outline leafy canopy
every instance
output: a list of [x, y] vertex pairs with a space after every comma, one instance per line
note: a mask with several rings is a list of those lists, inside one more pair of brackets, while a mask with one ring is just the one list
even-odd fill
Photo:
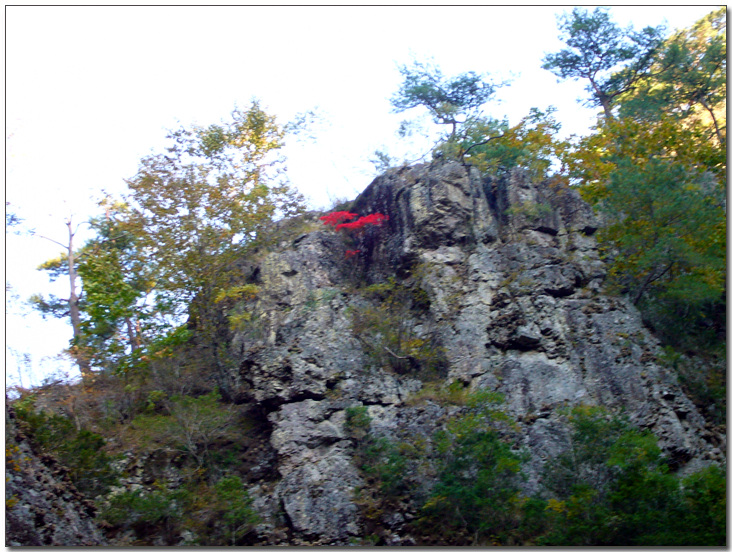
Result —
[[207, 127], [181, 128], [170, 135], [171, 144], [166, 152], [143, 158], [138, 174], [129, 181], [130, 225], [149, 261], [156, 269], [156, 292], [183, 309], [204, 292], [209, 295], [228, 285], [233, 262], [262, 236], [277, 217], [294, 215], [302, 209], [302, 198], [285, 184], [278, 170], [283, 160], [276, 154], [284, 145], [285, 131], [254, 100], [247, 110], [234, 109], [230, 121]]
[[485, 81], [484, 77], [472, 71], [447, 79], [435, 65], [415, 61], [411, 67], [401, 66], [399, 70], [404, 79], [399, 89], [391, 100], [394, 111], [398, 113], [421, 106], [426, 108], [437, 124], [451, 125], [451, 138], [455, 137], [458, 125], [466, 122], [477, 115], [481, 106], [494, 94], [499, 85]]
[[574, 8], [570, 14], [565, 14], [559, 17], [559, 26], [562, 38], [568, 47], [545, 56], [542, 67], [552, 72], [561, 79], [584, 79], [588, 81], [587, 90], [591, 95], [590, 105], [603, 107], [606, 117], [612, 117], [612, 103], [616, 97], [632, 89], [638, 80], [649, 68], [662, 39], [662, 28], [647, 27], [637, 33], [630, 27], [625, 31], [612, 22], [605, 8], [596, 8], [592, 13], [580, 8]]

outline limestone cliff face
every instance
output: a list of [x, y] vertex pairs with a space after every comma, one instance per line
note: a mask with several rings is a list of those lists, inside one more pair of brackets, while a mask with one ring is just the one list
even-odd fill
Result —
[[[551, 182], [532, 182], [519, 172], [494, 180], [456, 163], [439, 162], [391, 170], [375, 180], [348, 208], [361, 215], [380, 213], [390, 216], [386, 224], [353, 234], [324, 226], [315, 214], [282, 223], [286, 240], [242, 262], [242, 274], [260, 290], [255, 296], [223, 303], [221, 336], [228, 336], [230, 359], [211, 371], [225, 397], [241, 405], [258, 422], [248, 435], [243, 473], [261, 521], [247, 539], [250, 544], [321, 545], [364, 544], [375, 534], [386, 545], [420, 544], [409, 523], [419, 514], [417, 501], [394, 499], [387, 508], [373, 508], [369, 478], [359, 467], [364, 429], [348, 424], [356, 406], [370, 418], [370, 436], [408, 444], [425, 464], [403, 475], [423, 497], [435, 480], [430, 445], [432, 436], [464, 407], [439, 395], [439, 388], [498, 391], [506, 398], [500, 407], [517, 425], [511, 437], [527, 452], [525, 492], [540, 489], [544, 465], [567, 448], [570, 429], [563, 414], [568, 406], [597, 405], [628, 416], [635, 425], [653, 430], [674, 469], [684, 473], [724, 459], [725, 436], [712, 430], [669, 372], [658, 362], [659, 344], [643, 327], [638, 312], [627, 300], [602, 293], [606, 270], [593, 235], [600, 223], [575, 191]], [[93, 522], [93, 506], [83, 501], [52, 458], [38, 458], [10, 420], [6, 498], [7, 545], [105, 545], [105, 539]], [[184, 476], [167, 449], [148, 454], [131, 451], [119, 462], [125, 474], [119, 486], [129, 489], [147, 487], [155, 480], [176, 489]], [[119, 537], [109, 536], [111, 545], [120, 544]], [[178, 544], [191, 544], [183, 534]]]
[[[505, 396], [504, 410], [519, 423], [521, 443], [532, 453], [527, 467], [527, 491], [538, 487], [543, 463], [566, 448], [568, 430], [560, 415], [561, 406], [596, 405], [627, 414], [635, 425], [651, 429], [679, 471], [693, 470], [715, 459], [725, 444], [705, 427], [704, 419], [681, 390], [674, 376], [657, 363], [658, 343], [643, 327], [637, 310], [624, 299], [603, 294], [604, 269], [593, 235], [600, 223], [575, 191], [547, 182], [533, 183], [517, 172], [501, 181], [483, 177], [458, 163], [436, 163], [391, 170], [371, 183], [349, 209], [360, 214], [383, 213], [390, 217], [386, 224], [352, 237], [325, 227], [304, 233], [276, 248], [246, 270], [250, 280], [261, 287], [257, 298], [242, 305], [252, 317], [232, 335], [237, 365], [224, 379], [227, 393], [241, 402], [252, 402], [266, 409], [271, 429], [269, 443], [276, 459], [275, 478], [255, 484], [252, 492], [264, 521], [257, 529], [262, 542], [298, 544], [345, 544], [364, 535], [366, 521], [357, 494], [364, 481], [353, 460], [356, 444], [344, 427], [347, 407], [367, 406], [374, 433], [395, 439], [429, 437], [456, 408], [430, 400], [414, 401], [426, 379], [418, 353], [403, 359], [403, 370], [380, 364], [354, 322], [354, 314], [378, 303], [358, 291], [369, 285], [390, 279], [426, 296], [419, 307], [400, 311], [397, 323], [441, 353], [434, 369], [442, 382], [461, 382], [466, 388], [496, 390]], [[411, 542], [403, 523], [411, 515], [407, 508], [376, 519], [388, 544]], [[360, 250], [359, 255], [346, 259], [345, 250]], [[384, 356], [403, 356], [386, 349]]]
[[109, 544], [94, 520], [96, 512], [95, 506], [78, 492], [66, 474], [66, 469], [58, 463], [56, 459], [46, 455], [37, 455], [23, 433], [17, 427], [13, 411], [6, 408], [6, 468], [5, 472], [6, 516], [6, 546], [32, 546], [36, 547], [59, 546], [104, 546]]

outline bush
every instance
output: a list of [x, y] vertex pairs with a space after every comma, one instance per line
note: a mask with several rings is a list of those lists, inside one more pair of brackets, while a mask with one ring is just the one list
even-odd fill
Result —
[[438, 480], [423, 508], [419, 524], [430, 532], [439, 527], [439, 544], [481, 545], [492, 544], [516, 544], [514, 535], [520, 524], [519, 508], [522, 502], [519, 492], [520, 468], [526, 456], [513, 450], [511, 442], [497, 431], [497, 422], [507, 420], [503, 414], [494, 409], [493, 405], [501, 403], [501, 395], [487, 392], [479, 392], [470, 396], [464, 413], [450, 420], [445, 429], [436, 433], [432, 439], [438, 454]]
[[362, 291], [364, 295], [378, 304], [374, 306], [368, 305], [351, 311], [354, 331], [374, 367], [386, 368], [397, 374], [418, 373], [424, 379], [429, 380], [444, 377], [446, 364], [444, 349], [440, 346], [436, 334], [425, 329], [425, 324], [417, 322], [415, 316], [429, 311], [430, 302], [425, 291], [420, 288], [409, 288], [396, 282], [394, 278], [390, 278], [388, 282], [369, 286]]
[[104, 450], [105, 442], [103, 436], [84, 429], [78, 429], [68, 418], [58, 415], [35, 411], [35, 400], [31, 396], [16, 403], [14, 408], [18, 420], [31, 441], [42, 452], [53, 454], [69, 471], [69, 476], [79, 491], [91, 498], [104, 494], [116, 481], [118, 475], [111, 465], [111, 459]]
[[227, 475], [212, 485], [198, 479], [190, 479], [180, 488], [170, 489], [160, 485], [151, 490], [135, 489], [113, 495], [101, 512], [100, 517], [113, 527], [121, 529], [132, 529], [142, 545], [159, 544], [159, 537], [163, 536], [165, 544], [176, 545], [180, 543], [184, 530], [191, 533], [195, 544], [210, 546], [230, 546], [241, 544], [243, 538], [253, 527], [259, 518], [251, 506], [253, 500], [248, 494], [241, 479], [235, 475]]
[[726, 538], [726, 527], [723, 521], [726, 504], [724, 475], [719, 468], [713, 467], [682, 480], [670, 472], [653, 434], [633, 427], [624, 420], [610, 416], [600, 408], [575, 408], [568, 417], [574, 428], [571, 449], [547, 466], [548, 490], [555, 495], [547, 503], [551, 529], [536, 540], [540, 544], [571, 546], [639, 546], [724, 545]]
[[240, 478], [233, 475], [220, 479], [214, 486], [217, 500], [216, 505], [217, 510], [221, 516], [228, 542], [223, 544], [236, 545], [242, 537], [248, 533], [259, 519], [256, 513], [251, 507], [253, 500], [248, 494]]
[[210, 446], [217, 440], [228, 435], [231, 426], [234, 422], [236, 414], [231, 407], [220, 403], [221, 397], [217, 390], [199, 397], [183, 396], [172, 397], [168, 405], [169, 415], [160, 414], [142, 415], [135, 418], [132, 425], [143, 432], [143, 439], [171, 445], [188, 454], [195, 460], [200, 468], [208, 459]]

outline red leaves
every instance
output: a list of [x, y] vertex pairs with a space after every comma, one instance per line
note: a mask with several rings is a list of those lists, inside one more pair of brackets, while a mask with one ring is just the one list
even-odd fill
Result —
[[335, 226], [339, 224], [343, 221], [351, 220], [359, 216], [358, 215], [347, 211], [339, 211], [328, 214], [319, 218], [324, 222], [325, 225], [330, 225]]
[[337, 231], [342, 229], [355, 230], [361, 229], [368, 225], [381, 226], [385, 221], [389, 220], [389, 217], [380, 213], [375, 213], [359, 218], [352, 222], [341, 222], [344, 221], [349, 221], [357, 217], [357, 214], [346, 211], [337, 211], [319, 218], [327, 225], [331, 225], [335, 227]]
[[[389, 220], [389, 216], [379, 213], [375, 213], [358, 218], [357, 214], [346, 211], [337, 211], [324, 216], [320, 217], [324, 224], [334, 226], [337, 232], [342, 229], [353, 230], [360, 230], [369, 225], [380, 226], [386, 221]], [[346, 250], [345, 257], [346, 259], [354, 257], [359, 254], [362, 250]], [[356, 218], [358, 219], [352, 222], [341, 222], [344, 221], [349, 221]]]
[[361, 229], [368, 225], [380, 226], [390, 217], [379, 213], [375, 213], [360, 218], [353, 222], [337, 224], [336, 229], [338, 231], [342, 229], [355, 230]]

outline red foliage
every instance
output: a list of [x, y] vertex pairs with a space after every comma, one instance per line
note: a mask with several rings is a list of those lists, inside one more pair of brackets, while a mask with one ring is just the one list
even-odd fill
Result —
[[328, 214], [319, 218], [324, 222], [325, 225], [330, 225], [335, 226], [339, 224], [343, 221], [351, 220], [359, 216], [357, 214], [346, 211], [339, 211]]
[[368, 225], [372, 225], [379, 226], [389, 219], [389, 217], [380, 213], [375, 213], [360, 218], [353, 222], [337, 224], [335, 229], [338, 231], [342, 229], [355, 230], [361, 229]]
[[346, 250], [345, 256], [346, 258], [350, 258], [357, 255], [359, 252], [360, 254], [360, 250]]

